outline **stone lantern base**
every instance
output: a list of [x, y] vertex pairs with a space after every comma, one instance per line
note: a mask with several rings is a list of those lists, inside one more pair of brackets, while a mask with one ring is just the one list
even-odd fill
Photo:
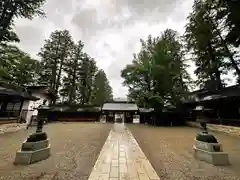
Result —
[[228, 154], [225, 152], [223, 152], [223, 149], [221, 144], [219, 143], [211, 143], [200, 141], [199, 141], [195, 139], [196, 144], [193, 147], [194, 152], [194, 156], [198, 159], [209, 163], [215, 165], [227, 165], [231, 164], [229, 162]]
[[49, 141], [47, 138], [46, 140], [42, 140], [34, 142], [27, 142], [27, 140], [24, 141], [21, 148], [16, 154], [15, 160], [14, 163], [16, 165], [20, 164], [25, 165], [31, 164], [48, 158], [50, 155], [50, 146]]

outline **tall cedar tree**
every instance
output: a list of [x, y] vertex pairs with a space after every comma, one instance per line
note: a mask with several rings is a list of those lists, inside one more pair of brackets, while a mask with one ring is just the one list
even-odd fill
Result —
[[[218, 0], [215, 1], [211, 0], [207, 0], [206, 2], [208, 9], [212, 8], [210, 9], [212, 10], [207, 12], [211, 12], [212, 17], [215, 21], [215, 27], [218, 31], [218, 34], [221, 40], [221, 42], [224, 48], [224, 53], [226, 58], [227, 57], [230, 61], [231, 66], [230, 67], [234, 69], [235, 73], [238, 77], [238, 81], [240, 82], [240, 77], [239, 60], [235, 60], [239, 58], [239, 50], [238, 48], [240, 44], [240, 11], [239, 13], [240, 5], [240, 1], [234, 0], [226, 0], [228, 1]], [[223, 36], [222, 32], [226, 32]]]
[[[209, 21], [211, 24], [215, 38], [217, 38], [219, 42], [214, 42], [212, 43], [217, 43], [220, 45], [219, 46], [216, 52], [217, 52], [217, 56], [223, 58], [227, 60], [222, 64], [224, 67], [222, 72], [220, 73], [224, 73], [225, 68], [230, 69], [234, 69], [236, 74], [238, 78], [239, 81], [240, 78], [240, 70], [238, 66], [239, 62], [237, 59], [239, 54], [239, 50], [233, 47], [235, 46], [237, 47], [231, 39], [228, 38], [231, 36], [232, 38], [232, 31], [230, 26], [230, 22], [228, 22], [227, 14], [229, 14], [231, 10], [226, 8], [224, 10], [224, 6], [229, 3], [231, 3], [231, 1], [225, 1], [219, 0], [215, 1], [211, 0], [196, 0], [194, 4], [198, 4], [198, 11], [202, 11], [202, 14], [205, 13], [205, 21]], [[235, 2], [236, 7], [238, 5], [240, 4]], [[236, 10], [235, 12], [234, 10], [235, 14], [236, 16]], [[234, 21], [236, 22], [237, 18]], [[230, 33], [231, 35], [229, 36]]]
[[185, 37], [187, 44], [187, 48], [192, 54], [193, 60], [197, 68], [194, 73], [198, 76], [198, 80], [197, 84], [202, 88], [219, 89], [223, 87], [223, 83], [221, 78], [221, 74], [225, 72], [226, 68], [226, 64], [224, 60], [223, 47], [219, 36], [218, 31], [215, 27], [215, 23], [203, 1], [199, 0], [194, 1], [193, 9], [188, 18], [188, 22], [186, 26]]
[[65, 96], [67, 96], [67, 101], [72, 104], [76, 103], [76, 95], [77, 85], [79, 81], [80, 77], [79, 79], [78, 73], [80, 69], [80, 65], [83, 58], [83, 54], [82, 50], [84, 45], [82, 41], [78, 41], [78, 43], [73, 45], [70, 57], [68, 59], [65, 64], [64, 69], [66, 75], [63, 80], [63, 89], [60, 91], [65, 92]]
[[40, 74], [40, 77], [39, 82], [43, 84], [44, 83], [48, 85], [55, 93], [55, 95], [58, 95], [58, 91], [61, 84], [63, 68], [69, 57], [73, 46], [73, 43], [72, 38], [68, 30], [65, 30], [61, 31], [57, 30], [52, 33], [51, 34], [49, 39], [45, 40], [45, 43], [43, 48], [41, 48], [41, 53], [40, 51], [39, 55], [41, 59], [41, 66], [42, 70]]
[[105, 102], [113, 99], [113, 95], [111, 86], [110, 85], [106, 75], [104, 71], [99, 69], [95, 76], [93, 85], [92, 96], [92, 103], [98, 105], [98, 106], [102, 106], [104, 103]]
[[240, 10], [239, 12], [240, 6], [240, 1], [236, 0], [218, 0], [212, 1], [214, 0], [207, 0], [209, 1], [215, 5], [216, 6], [214, 6], [217, 11], [217, 18], [223, 20], [225, 25], [228, 29], [226, 39], [227, 42], [235, 46], [235, 47], [239, 47], [240, 43]]
[[78, 76], [80, 77], [77, 90], [78, 96], [78, 98], [81, 104], [89, 104], [91, 99], [92, 94], [93, 80], [95, 74], [97, 70], [96, 64], [95, 60], [88, 55], [89, 54], [84, 53], [83, 56], [82, 60], [80, 64], [80, 68], [78, 72]]

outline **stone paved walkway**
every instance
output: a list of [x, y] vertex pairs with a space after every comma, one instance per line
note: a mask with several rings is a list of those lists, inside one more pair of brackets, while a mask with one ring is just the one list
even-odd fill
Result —
[[129, 130], [122, 124], [114, 124], [114, 125], [102, 149], [88, 180], [160, 180], [157, 174], [148, 160], [141, 149], [133, 136]]

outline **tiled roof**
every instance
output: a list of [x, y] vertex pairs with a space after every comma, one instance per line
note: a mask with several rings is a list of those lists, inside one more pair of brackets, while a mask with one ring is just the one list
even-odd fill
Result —
[[105, 103], [103, 106], [102, 110], [105, 111], [137, 111], [138, 109], [137, 105], [133, 103]]
[[143, 113], [146, 113], [154, 111], [154, 109], [152, 108], [139, 108], [139, 111]]
[[101, 110], [101, 108], [99, 107], [92, 106], [88, 107], [90, 106], [74, 105], [53, 105], [55, 106], [51, 106], [51, 111], [58, 112], [100, 112]]
[[26, 91], [24, 90], [26, 89], [22, 88], [16, 86], [5, 84], [2, 83], [0, 86], [0, 95], [5, 96], [13, 96], [21, 98], [27, 100], [31, 100], [35, 101], [40, 99], [39, 98], [31, 95]]

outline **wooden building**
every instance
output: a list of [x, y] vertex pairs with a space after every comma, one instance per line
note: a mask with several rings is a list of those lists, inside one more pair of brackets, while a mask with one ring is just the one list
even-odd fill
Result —
[[21, 118], [22, 109], [24, 101], [28, 100], [35, 101], [39, 99], [39, 98], [32, 96], [26, 89], [19, 87], [7, 84], [3, 82], [0, 82], [0, 124], [11, 123], [21, 122], [25, 122], [25, 119]]
[[109, 122], [116, 122], [115, 114], [119, 114], [123, 115], [123, 118], [119, 121], [117, 122], [129, 123], [133, 123], [133, 116], [136, 114], [138, 114], [138, 108], [136, 104], [132, 102], [124, 101], [109, 101], [104, 104], [102, 108], [102, 115], [106, 116], [106, 121]]
[[[235, 86], [231, 86], [223, 88], [219, 90], [211, 90], [213, 91], [201, 90], [190, 93], [192, 94], [190, 95], [195, 97], [195, 102], [192, 97], [192, 101], [188, 101], [184, 102], [184, 104], [190, 106], [190, 104], [193, 109], [197, 106], [202, 106], [206, 109], [212, 109], [211, 113], [208, 113], [207, 117], [211, 123], [217, 124], [232, 125], [240, 126], [240, 85], [233, 85]], [[194, 117], [194, 113], [192, 116]]]
[[101, 109], [102, 108], [90, 105], [72, 105], [60, 104], [58, 105], [50, 106], [50, 109], [48, 113], [48, 120], [51, 121], [55, 121], [74, 122], [93, 121], [100, 121]]
[[38, 98], [38, 100], [37, 101], [27, 100], [24, 101], [21, 114], [22, 118], [26, 120], [27, 124], [31, 122], [29, 121], [33, 119], [32, 118], [36, 119], [38, 112], [37, 108], [44, 103], [42, 102], [45, 101], [46, 101], [46, 105], [48, 105], [52, 102], [55, 97], [54, 94], [47, 86], [43, 85], [36, 85], [34, 86], [26, 86], [26, 90], [33, 96]]
[[144, 124], [148, 122], [152, 117], [154, 109], [152, 108], [139, 108], [140, 122], [139, 120], [140, 124]]

